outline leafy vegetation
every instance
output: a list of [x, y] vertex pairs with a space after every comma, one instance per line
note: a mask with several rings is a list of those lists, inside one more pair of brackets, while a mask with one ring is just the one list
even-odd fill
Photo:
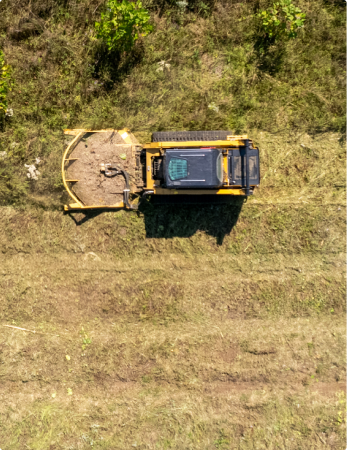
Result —
[[143, 37], [153, 31], [153, 26], [149, 23], [150, 17], [149, 13], [146, 9], [142, 8], [142, 3], [139, 1], [135, 2], [131, 2], [127, 0], [117, 1], [119, 0], [108, 0], [106, 7], [106, 12], [102, 13], [100, 22], [95, 22], [95, 28], [97, 32], [97, 38], [102, 39], [107, 45], [109, 51], [115, 50], [126, 51], [131, 50], [135, 43], [141, 36]]
[[[8, 94], [11, 90], [11, 70], [10, 66], [6, 65], [5, 60], [5, 56], [2, 50], [0, 50], [0, 114], [4, 115], [6, 113], [8, 106]], [[9, 112], [8, 115], [12, 115]]]
[[305, 20], [306, 14], [302, 12], [300, 8], [296, 7], [291, 0], [281, 0], [280, 2], [276, 2], [268, 9], [260, 11], [257, 16], [261, 21], [262, 27], [269, 38], [273, 38], [276, 40], [287, 37], [289, 38], [293, 38], [297, 37], [297, 30], [303, 27]]

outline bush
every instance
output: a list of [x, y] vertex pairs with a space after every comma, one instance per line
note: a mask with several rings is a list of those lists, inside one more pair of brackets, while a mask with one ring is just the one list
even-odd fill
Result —
[[109, 51], [117, 50], [129, 51], [134, 45], [136, 40], [141, 36], [145, 36], [153, 30], [153, 26], [149, 24], [150, 16], [148, 11], [142, 7], [141, 1], [131, 2], [127, 0], [123, 0], [119, 2], [116, 0], [108, 0], [106, 7], [106, 12], [101, 14], [101, 21], [95, 23], [95, 28], [97, 32], [97, 38], [103, 40], [106, 44]]
[[306, 16], [299, 8], [292, 4], [291, 0], [281, 0], [278, 2], [274, 3], [272, 7], [261, 11], [256, 16], [261, 20], [261, 24], [263, 29], [269, 38], [275, 39], [286, 38], [295, 38], [297, 35], [297, 30], [303, 26]]

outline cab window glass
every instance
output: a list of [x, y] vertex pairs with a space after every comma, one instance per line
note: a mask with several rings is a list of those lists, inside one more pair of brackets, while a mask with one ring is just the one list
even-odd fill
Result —
[[188, 164], [187, 160], [183, 159], [176, 158], [172, 158], [169, 163], [168, 170], [169, 176], [172, 181], [178, 180], [187, 177], [188, 173]]

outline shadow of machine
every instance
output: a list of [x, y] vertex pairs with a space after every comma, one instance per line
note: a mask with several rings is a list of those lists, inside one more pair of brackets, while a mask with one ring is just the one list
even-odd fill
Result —
[[[222, 245], [225, 236], [228, 235], [236, 224], [243, 205], [246, 199], [242, 197], [232, 198], [226, 202], [216, 203], [214, 198], [214, 204], [200, 196], [187, 202], [187, 196], [183, 199], [178, 196], [171, 198], [169, 204], [167, 199], [162, 203], [160, 198], [156, 198], [153, 196], [151, 200], [147, 200], [141, 204], [136, 214], [143, 214], [144, 218], [146, 234], [146, 238], [160, 238], [169, 239], [175, 237], [188, 238], [194, 235], [198, 231], [203, 231], [215, 238], [218, 245]], [[79, 212], [65, 212], [70, 216], [77, 226], [79, 226], [107, 211], [115, 211], [113, 210], [104, 209]], [[126, 211], [130, 214], [135, 212]]]
[[211, 236], [215, 237], [218, 245], [222, 245], [225, 236], [228, 235], [236, 224], [246, 198], [230, 198], [227, 203], [223, 202], [219, 203], [207, 201], [201, 196], [195, 199], [190, 199], [189, 203], [186, 201], [182, 203], [187, 197], [176, 196], [170, 199], [172, 203], [167, 203], [168, 199], [165, 199], [165, 203], [161, 203], [159, 198], [153, 197], [151, 201], [143, 203], [140, 208], [141, 211], [144, 215], [146, 234], [146, 238], [168, 238], [179, 237], [188, 238], [194, 235], [198, 231], [203, 231]]

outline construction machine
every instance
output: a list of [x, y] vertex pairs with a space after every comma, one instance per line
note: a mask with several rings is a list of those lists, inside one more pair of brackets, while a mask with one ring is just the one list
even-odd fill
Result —
[[65, 206], [65, 210], [110, 209], [137, 209], [140, 201], [147, 196], [164, 202], [172, 200], [179, 201], [189, 200], [193, 203], [201, 201], [211, 203], [227, 201], [235, 196], [249, 196], [260, 183], [259, 152], [247, 135], [234, 135], [229, 131], [201, 131], [153, 132], [151, 143], [141, 144], [128, 129], [117, 130], [113, 129], [97, 130], [75, 129], [65, 131], [66, 135], [73, 136], [64, 153], [62, 163], [62, 177], [64, 185], [73, 202]]

